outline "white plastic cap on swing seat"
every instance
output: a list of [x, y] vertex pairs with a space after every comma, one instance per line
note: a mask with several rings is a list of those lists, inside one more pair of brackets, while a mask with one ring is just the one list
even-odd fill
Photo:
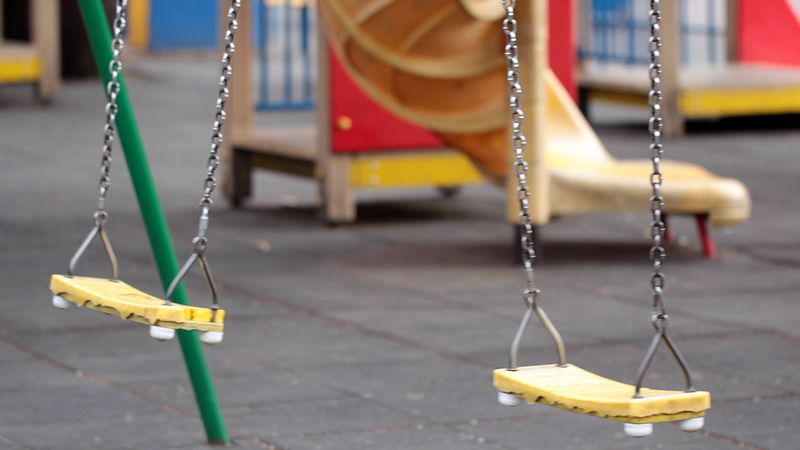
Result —
[[643, 423], [639, 424], [635, 423], [624, 423], [624, 433], [628, 436], [639, 438], [648, 436], [652, 434], [653, 430], [653, 423]]
[[52, 304], [57, 308], [67, 310], [65, 309], [69, 309], [72, 305], [70, 302], [61, 297], [55, 294], [52, 298]]
[[680, 422], [680, 430], [687, 432], [695, 432], [701, 430], [704, 426], [704, 417], [695, 417], [697, 418], [692, 418], [684, 420]]
[[522, 404], [522, 398], [511, 393], [501, 392], [503, 391], [497, 391], [497, 400], [501, 405], [514, 407]]
[[174, 329], [167, 328], [153, 325], [154, 326], [150, 326], [150, 336], [160, 341], [167, 341], [173, 339], [176, 333]]
[[210, 345], [218, 344], [223, 340], [224, 332], [212, 331], [208, 331], [200, 333], [200, 340], [204, 343]]

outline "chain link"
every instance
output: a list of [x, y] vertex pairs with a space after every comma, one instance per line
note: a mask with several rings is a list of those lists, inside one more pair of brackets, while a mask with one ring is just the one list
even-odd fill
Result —
[[534, 300], [538, 292], [534, 283], [534, 272], [533, 268], [536, 257], [534, 243], [534, 233], [530, 211], [530, 201], [531, 193], [528, 183], [528, 175], [529, 165], [525, 158], [525, 152], [527, 145], [527, 139], [523, 132], [525, 115], [522, 108], [521, 99], [523, 93], [520, 78], [520, 71], [519, 50], [517, 40], [517, 22], [515, 14], [516, 0], [503, 0], [505, 15], [502, 26], [506, 39], [504, 52], [507, 64], [507, 74], [511, 128], [511, 142], [514, 155], [513, 168], [517, 183], [516, 192], [519, 208], [519, 215], [521, 230], [521, 245], [523, 266], [526, 274], [527, 284], [525, 291], [526, 299]]
[[652, 170], [650, 177], [651, 193], [650, 201], [651, 219], [650, 231], [652, 242], [652, 247], [650, 251], [650, 258], [653, 264], [653, 273], [651, 277], [651, 285], [653, 296], [653, 322], [661, 327], [666, 327], [668, 320], [662, 297], [665, 283], [665, 277], [662, 270], [666, 255], [666, 251], [664, 247], [664, 239], [666, 228], [663, 213], [664, 200], [661, 191], [663, 177], [660, 166], [663, 154], [663, 146], [661, 142], [663, 127], [661, 79], [662, 74], [661, 55], [662, 40], [661, 35], [661, 0], [651, 0], [649, 16], [650, 37], [649, 42], [649, 54], [650, 58], [649, 73], [651, 88], [648, 95], [649, 104], [651, 109], [651, 115], [648, 126], [651, 138], [650, 151]]
[[127, 16], [128, 0], [116, 0], [116, 6], [115, 17], [113, 23], [113, 38], [111, 43], [112, 57], [109, 63], [108, 68], [110, 79], [106, 86], [107, 101], [105, 109], [105, 122], [103, 138], [97, 210], [95, 214], [95, 221], [104, 221], [108, 215], [106, 211], [106, 198], [111, 185], [110, 173], [112, 157], [113, 144], [115, 137], [116, 126], [115, 121], [118, 110], [117, 99], [121, 89], [119, 78], [122, 72], [122, 66], [121, 57], [124, 46], [124, 36], [127, 26]]
[[210, 148], [205, 179], [204, 178], [203, 193], [200, 202], [201, 211], [198, 228], [198, 233], [193, 242], [195, 252], [200, 253], [204, 252], [207, 245], [207, 239], [205, 235], [208, 227], [210, 209], [213, 202], [211, 197], [217, 186], [216, 172], [220, 164], [220, 156], [219, 152], [224, 142], [223, 128], [227, 117], [226, 110], [226, 104], [230, 96], [229, 83], [233, 73], [232, 58], [235, 51], [235, 35], [238, 28], [238, 16], [241, 6], [241, 0], [231, 0], [231, 5], [227, 13], [228, 22], [224, 38], [225, 45], [221, 62], [221, 73], [218, 84], [219, 88], [210, 142]]
[[504, 54], [507, 62], [507, 74], [512, 147], [514, 155], [513, 168], [517, 184], [516, 193], [519, 209], [520, 235], [523, 265], [526, 276], [526, 287], [522, 295], [526, 309], [511, 345], [509, 357], [509, 370], [516, 370], [518, 365], [518, 353], [523, 334], [532, 315], [536, 315], [552, 339], [557, 350], [559, 367], [566, 364], [566, 355], [564, 343], [558, 331], [543, 309], [537, 304], [540, 290], [535, 287], [534, 278], [534, 264], [536, 256], [534, 242], [534, 230], [530, 212], [531, 200], [531, 191], [528, 184], [529, 165], [525, 157], [527, 142], [523, 129], [525, 116], [521, 101], [523, 93], [520, 76], [520, 65], [516, 14], [515, 16], [516, 0], [502, 0], [506, 15], [501, 25], [506, 39]]

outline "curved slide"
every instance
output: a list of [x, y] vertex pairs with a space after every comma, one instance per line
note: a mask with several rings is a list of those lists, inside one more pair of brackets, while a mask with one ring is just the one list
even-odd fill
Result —
[[[340, 61], [361, 89], [385, 108], [402, 118], [435, 132], [448, 143], [466, 153], [491, 179], [502, 180], [508, 171], [507, 117], [504, 40], [499, 21], [503, 13], [500, 0], [321, 0], [320, 5], [329, 40]], [[607, 151], [554, 75], [548, 72], [547, 147], [546, 159], [550, 178], [550, 210], [554, 215], [575, 213], [641, 210], [648, 206], [650, 160], [616, 160]], [[707, 214], [714, 225], [734, 225], [746, 220], [750, 213], [749, 192], [740, 181], [716, 176], [698, 165], [669, 161], [662, 166], [667, 181], [663, 188], [667, 212], [682, 214]]]

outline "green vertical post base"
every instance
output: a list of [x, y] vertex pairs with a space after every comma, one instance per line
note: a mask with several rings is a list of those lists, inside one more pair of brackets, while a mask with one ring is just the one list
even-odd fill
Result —
[[[118, 112], [116, 116], [116, 126], [144, 223], [161, 280], [165, 289], [180, 269], [163, 212], [159, 200], [126, 86], [122, 76], [118, 79], [121, 87], [118, 97]], [[202, 346], [195, 332], [178, 330], [178, 338], [209, 443], [226, 446], [230, 443]], [[105, 86], [110, 78], [107, 68], [112, 57], [111, 46], [111, 34], [101, 0], [78, 0], [81, 13], [98, 70]], [[186, 292], [181, 283], [171, 297], [176, 303], [189, 304]]]

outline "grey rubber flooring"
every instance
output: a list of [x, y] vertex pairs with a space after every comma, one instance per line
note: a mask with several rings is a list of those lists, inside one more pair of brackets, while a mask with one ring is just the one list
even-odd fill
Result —
[[[800, 256], [800, 135], [797, 117], [694, 125], [689, 137], [668, 144], [667, 154], [743, 180], [753, 192], [753, 219], [731, 231], [713, 231], [721, 254], [715, 261], [702, 258], [690, 218], [674, 218], [679, 243], [669, 248], [667, 300], [672, 319], [671, 330], [695, 372], [697, 387], [712, 391], [714, 404], [703, 432], [685, 435], [673, 424], [657, 426], [653, 436], [640, 441], [623, 437], [621, 425], [541, 406], [506, 408], [496, 405], [490, 369], [503, 366], [521, 310], [522, 273], [513, 261], [511, 228], [504, 220], [503, 192], [490, 186], [469, 187], [450, 200], [429, 189], [361, 193], [356, 225], [328, 228], [315, 209], [317, 187], [304, 180], [260, 172], [254, 197], [243, 209], [231, 210], [220, 196], [213, 219], [209, 254], [228, 313], [225, 342], [206, 351], [234, 445], [244, 449], [685, 449], [800, 449]], [[85, 310], [58, 311], [49, 304], [48, 275], [62, 270], [92, 223], [102, 118], [102, 92], [96, 81], [68, 82], [57, 102], [46, 108], [33, 103], [29, 88], [0, 88], [0, 351], [0, 449], [202, 449], [206, 442], [177, 343], [159, 343], [149, 338], [144, 327]], [[650, 338], [646, 214], [564, 217], [542, 229], [543, 253], [538, 276], [545, 306], [567, 340], [570, 361], [608, 376], [631, 381]], [[194, 230], [214, 97], [215, 69], [211, 59], [161, 57], [132, 61], [129, 82], [149, 157], [179, 255], [186, 257]], [[161, 290], [122, 156], [114, 159], [110, 231], [126, 280], [156, 294]], [[648, 154], [643, 111], [601, 107], [594, 111], [601, 137], [615, 155], [626, 158]], [[526, 341], [523, 360], [543, 364], [555, 357], [546, 335], [534, 326]], [[665, 354], [660, 355], [648, 380], [658, 386], [680, 386], [680, 375]], [[259, 115], [260, 123], [274, 127], [311, 120], [308, 112]], [[79, 268], [83, 274], [105, 274], [101, 252], [93, 247]], [[195, 304], [209, 301], [201, 279], [195, 272], [188, 283]]]

